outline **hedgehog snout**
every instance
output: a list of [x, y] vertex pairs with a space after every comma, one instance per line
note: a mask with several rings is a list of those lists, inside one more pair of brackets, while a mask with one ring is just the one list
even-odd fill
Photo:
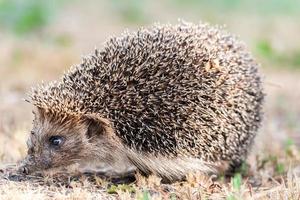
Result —
[[27, 155], [27, 156], [21, 163], [18, 170], [19, 173], [28, 174], [30, 174], [38, 170], [44, 169], [48, 169], [51, 168], [51, 159], [42, 156], [36, 157], [32, 155]]
[[31, 173], [33, 170], [34, 163], [34, 159], [33, 156], [29, 155], [21, 162], [21, 163], [18, 169], [18, 172], [21, 173], [26, 174], [26, 175]]

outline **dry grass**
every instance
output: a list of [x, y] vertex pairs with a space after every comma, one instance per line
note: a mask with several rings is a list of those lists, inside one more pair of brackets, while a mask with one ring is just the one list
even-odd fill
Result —
[[[189, 174], [186, 181], [169, 184], [162, 184], [160, 178], [153, 176], [146, 178], [138, 174], [135, 177], [135, 181], [127, 183], [116, 184], [92, 174], [88, 175], [79, 174], [70, 176], [65, 173], [59, 173], [30, 176], [24, 176], [15, 172], [15, 165], [7, 166], [3, 166], [0, 172], [0, 199], [96, 199], [160, 199], [236, 199], [300, 199], [300, 168], [295, 166], [289, 168], [288, 172], [278, 172], [272, 160], [259, 160], [260, 169], [253, 172], [249, 169], [243, 169], [231, 178], [227, 177], [209, 177], [198, 174]], [[286, 163], [291, 162], [290, 158], [299, 163], [299, 159], [291, 155], [285, 159]], [[240, 177], [243, 173], [243, 178]]]

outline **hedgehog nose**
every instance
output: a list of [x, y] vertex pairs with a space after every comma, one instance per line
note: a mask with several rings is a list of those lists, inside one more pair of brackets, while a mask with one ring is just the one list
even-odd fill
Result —
[[29, 171], [27, 167], [21, 167], [19, 171], [24, 174], [27, 175], [29, 174]]
[[18, 172], [22, 174], [28, 175], [30, 172], [30, 171], [26, 164], [24, 163], [23, 162], [19, 168], [18, 167]]
[[27, 174], [31, 173], [30, 169], [33, 162], [33, 157], [28, 155], [21, 163], [19, 169], [18, 167], [18, 172], [20, 173]]

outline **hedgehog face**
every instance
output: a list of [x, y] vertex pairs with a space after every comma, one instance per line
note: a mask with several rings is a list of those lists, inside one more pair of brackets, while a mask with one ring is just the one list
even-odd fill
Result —
[[[65, 115], [63, 116], [51, 113], [48, 113], [41, 109], [37, 109], [35, 113], [35, 118], [33, 124], [33, 128], [27, 142], [28, 150], [28, 154], [20, 168], [21, 171], [27, 174], [37, 170], [45, 170], [47, 169], [61, 167], [76, 163], [81, 163], [87, 160], [95, 160], [95, 158], [99, 159], [107, 164], [113, 163], [118, 155], [114, 154], [118, 148], [111, 140], [108, 134], [109, 130], [103, 121], [90, 116], [77, 117]], [[114, 149], [114, 153], [113, 153], [112, 149]]]
[[24, 163], [26, 167], [25, 171], [42, 170], [57, 167], [69, 165], [74, 163], [82, 157], [82, 148], [84, 148], [86, 142], [82, 136], [85, 128], [83, 123], [75, 123], [71, 120], [66, 117], [65, 119], [56, 117], [51, 114], [48, 114], [43, 112], [39, 112], [35, 114], [35, 119], [33, 124], [33, 128], [27, 142], [28, 150], [28, 154], [26, 158]]

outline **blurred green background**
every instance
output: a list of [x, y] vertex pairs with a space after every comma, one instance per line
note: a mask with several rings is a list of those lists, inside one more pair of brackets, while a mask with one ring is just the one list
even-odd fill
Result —
[[[266, 105], [266, 119], [262, 131], [269, 142], [272, 137], [284, 144], [291, 139], [300, 145], [300, 108], [299, 104], [300, 94], [300, 37], [300, 0], [142, 0], [35, 0], [0, 0], [0, 161], [13, 161], [25, 154], [25, 142], [32, 118], [30, 105], [22, 101], [30, 87], [41, 82], [56, 79], [72, 65], [80, 62], [82, 56], [91, 53], [96, 47], [100, 48], [107, 38], [119, 35], [126, 29], [135, 30], [142, 26], [146, 26], [155, 22], [166, 23], [177, 23], [178, 19], [196, 23], [202, 20], [211, 24], [225, 25], [228, 31], [240, 37], [247, 45], [262, 66], [267, 96]], [[11, 150], [11, 146], [17, 147]]]
[[101, 46], [106, 37], [119, 34], [125, 28], [135, 29], [139, 26], [145, 26], [154, 22], [169, 23], [175, 23], [179, 19], [195, 22], [206, 21], [212, 24], [226, 25], [229, 31], [241, 37], [260, 59], [263, 67], [300, 68], [300, 42], [299, 38], [300, 26], [300, 0], [294, 0], [172, 0], [88, 0], [84, 1], [72, 0], [0, 0], [0, 13], [1, 49], [5, 48], [5, 40], [15, 40], [8, 45], [13, 45], [11, 63], [5, 65], [13, 65], [20, 64], [28, 52], [34, 54], [33, 49], [23, 52], [22, 43], [30, 43], [41, 48], [54, 48], [58, 51], [70, 50], [85, 53], [97, 46]]

